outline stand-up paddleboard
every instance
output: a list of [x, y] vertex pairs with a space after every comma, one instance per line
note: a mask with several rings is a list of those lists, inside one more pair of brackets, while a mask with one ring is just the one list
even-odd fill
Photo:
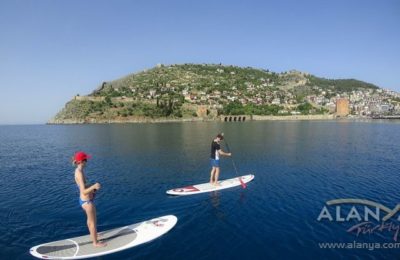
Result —
[[121, 251], [148, 242], [161, 236], [173, 228], [177, 222], [177, 218], [172, 215], [168, 215], [139, 223], [98, 233], [100, 241], [107, 243], [106, 247], [94, 247], [91, 239], [89, 235], [62, 240], [39, 245], [31, 248], [30, 252], [33, 256], [44, 259], [81, 259], [101, 256]]
[[217, 186], [212, 185], [209, 183], [198, 184], [196, 185], [173, 189], [166, 191], [167, 194], [174, 195], [182, 196], [185, 195], [192, 195], [202, 193], [215, 191], [229, 188], [242, 185], [241, 184], [241, 182], [246, 183], [250, 182], [254, 179], [254, 175], [250, 174], [251, 175], [246, 175], [230, 179], [223, 180], [218, 182], [219, 185]]

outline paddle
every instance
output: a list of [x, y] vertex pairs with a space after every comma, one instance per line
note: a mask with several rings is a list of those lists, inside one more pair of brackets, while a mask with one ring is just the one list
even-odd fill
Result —
[[[242, 181], [241, 176], [240, 178], [234, 161], [234, 160], [232, 156], [231, 154], [232, 164], [235, 170], [236, 174], [238, 177], [242, 187], [244, 189], [246, 188], [246, 184]], [[226, 140], [225, 135], [224, 137], [224, 141], [228, 151], [228, 153], [230, 153], [230, 149], [227, 141]], [[223, 132], [221, 135], [223, 136]]]

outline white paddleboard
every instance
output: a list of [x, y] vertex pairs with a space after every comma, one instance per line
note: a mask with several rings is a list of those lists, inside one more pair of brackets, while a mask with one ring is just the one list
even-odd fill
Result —
[[44, 259], [81, 259], [101, 256], [121, 251], [148, 242], [161, 236], [173, 228], [177, 222], [177, 218], [172, 215], [168, 215], [123, 227], [101, 232], [98, 233], [101, 241], [107, 243], [107, 246], [103, 247], [94, 247], [89, 235], [62, 240], [39, 245], [31, 248], [30, 252], [33, 256]]
[[244, 183], [248, 183], [254, 179], [254, 175], [250, 174], [230, 179], [222, 180], [223, 181], [218, 181], [218, 186], [211, 185], [210, 183], [197, 184], [197, 185], [183, 187], [181, 188], [177, 188], [166, 191], [167, 194], [174, 195], [182, 196], [187, 195], [192, 195], [202, 193], [215, 191], [229, 188], [239, 186], [241, 185], [241, 181]]

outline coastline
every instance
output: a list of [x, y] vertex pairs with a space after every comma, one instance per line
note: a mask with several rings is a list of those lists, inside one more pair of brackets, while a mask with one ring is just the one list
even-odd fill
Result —
[[337, 119], [336, 115], [332, 114], [328, 114], [330, 115], [299, 115], [279, 116], [263, 116], [253, 115], [252, 118], [253, 121], [279, 121], [277, 120], [283, 121], [288, 120], [292, 121], [301, 120], [333, 120]]
[[86, 124], [114, 124], [137, 123], [159, 123], [182, 122], [190, 122], [209, 121], [213, 121], [200, 118], [183, 118], [185, 119], [179, 118], [169, 118], [171, 119], [163, 118], [159, 118], [155, 119], [151, 118], [133, 118], [121, 119], [117, 118], [119, 119], [77, 119], [51, 120], [49, 121], [45, 124], [52, 125], [59, 125]]
[[[156, 118], [158, 119], [142, 117], [131, 118], [97, 119], [74, 119], [52, 120], [49, 121], [45, 124], [52, 125], [60, 125], [83, 124], [113, 124], [136, 123], [165, 123], [188, 122], [210, 122], [214, 121], [227, 122], [245, 122], [243, 121], [238, 121], [234, 120], [230, 121], [224, 121], [224, 117], [230, 117], [234, 118], [237, 116], [231, 115], [226, 115], [213, 118], [200, 118], [196, 117], [190, 118]], [[303, 121], [326, 120], [334, 120], [338, 119], [333, 113], [328, 115], [300, 115], [278, 116], [270, 116], [248, 115], [245, 117], [249, 118], [245, 121]], [[345, 117], [340, 119], [359, 119], [357, 118]]]

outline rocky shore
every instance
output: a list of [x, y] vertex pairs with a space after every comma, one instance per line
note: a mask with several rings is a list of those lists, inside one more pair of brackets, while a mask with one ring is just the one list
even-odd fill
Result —
[[190, 122], [207, 121], [211, 121], [209, 120], [205, 120], [201, 118], [192, 118], [178, 119], [170, 118], [172, 119], [164, 118], [159, 118], [155, 119], [151, 118], [126, 118], [124, 119], [117, 118], [113, 119], [78, 119], [74, 120], [74, 119], [52, 120], [48, 121], [47, 124], [102, 124], [113, 124], [136, 123], [157, 123], [180, 122]]

